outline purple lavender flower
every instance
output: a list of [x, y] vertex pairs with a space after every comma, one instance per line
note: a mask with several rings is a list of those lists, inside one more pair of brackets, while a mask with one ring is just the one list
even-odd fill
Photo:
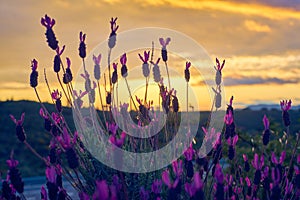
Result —
[[51, 129], [51, 122], [49, 118], [46, 113], [45, 113], [43, 108], [41, 108], [39, 112], [40, 116], [44, 119], [44, 125], [45, 131], [46, 129], [49, 133]]
[[151, 190], [153, 194], [154, 192], [154, 199], [156, 199], [160, 197], [160, 193], [162, 192], [162, 180], [161, 180], [158, 179], [154, 180], [151, 186]]
[[142, 67], [143, 75], [145, 78], [149, 76], [150, 72], [149, 65], [148, 61], [150, 56], [150, 51], [146, 52], [148, 51], [144, 51], [144, 58], [140, 55], [142, 54], [138, 54], [140, 58], [143, 62]]
[[216, 70], [216, 74], [215, 81], [217, 85], [220, 85], [222, 81], [222, 70], [225, 64], [225, 60], [224, 59], [222, 65], [220, 65], [220, 63], [218, 59], [219, 58], [216, 58], [216, 62], [217, 66], [214, 66], [215, 70]]
[[30, 75], [30, 86], [34, 88], [37, 87], [38, 83], [38, 71], [37, 73], [38, 61], [34, 59], [31, 62], [31, 67], [32, 71]]
[[267, 117], [266, 116], [265, 114], [263, 120], [264, 127], [263, 138], [262, 136], [263, 143], [265, 146], [269, 143], [270, 135], [270, 128], [269, 130], [270, 123]]
[[[213, 163], [216, 164], [217, 164], [222, 157], [223, 156], [222, 153], [222, 148], [221, 133], [215, 133], [215, 131], [212, 127], [210, 134], [206, 135], [209, 137], [215, 138], [215, 137], [218, 139], [214, 140], [216, 139], [207, 138], [211, 140], [209, 141], [214, 141], [215, 143], [213, 145]], [[201, 128], [204, 130], [206, 129]]]
[[118, 78], [117, 67], [118, 63], [113, 63], [113, 67], [114, 71], [113, 70], [111, 81], [112, 79], [112, 84], [116, 84], [118, 80]]
[[17, 167], [19, 163], [18, 161], [11, 158], [11, 159], [6, 161], [7, 164], [9, 168], [8, 175], [11, 183], [13, 187], [18, 193], [22, 194], [24, 191], [24, 181], [23, 183], [21, 175]]
[[226, 185], [225, 183], [226, 187], [225, 185], [224, 190], [226, 192], [229, 197], [229, 198], [234, 199], [235, 197], [234, 191], [233, 188], [234, 187], [233, 183], [234, 183], [233, 177], [230, 173], [230, 176], [228, 173], [225, 177]]
[[21, 118], [20, 120], [16, 120], [14, 116], [12, 115], [10, 115], [11, 120], [16, 124], [16, 132], [17, 138], [20, 140], [18, 141], [24, 142], [26, 140], [26, 136], [23, 126], [24, 119], [25, 117], [25, 113], [22, 113]]
[[79, 36], [80, 42], [79, 47], [78, 51], [79, 49], [79, 55], [83, 60], [86, 56], [86, 43], [85, 45], [86, 34], [83, 34], [83, 32], [80, 32]]
[[44, 186], [41, 187], [41, 193], [40, 191], [41, 195], [41, 200], [48, 200], [47, 196], [48, 198], [47, 193], [47, 192]]
[[180, 176], [182, 175], [183, 171], [183, 164], [182, 160], [177, 160], [179, 161], [174, 161], [172, 164], [173, 173], [175, 174], [176, 180], [178, 180], [177, 186], [175, 188], [175, 192], [176, 190], [177, 194], [180, 194], [181, 192], [182, 180], [181, 182]]
[[78, 133], [76, 132], [75, 131], [74, 136], [72, 140], [66, 128], [64, 126], [63, 131], [63, 136], [58, 136], [57, 139], [60, 143], [61, 145], [65, 150], [66, 156], [68, 163], [69, 167], [72, 169], [74, 169], [78, 167], [79, 165], [78, 157], [74, 149], [74, 146], [76, 142], [78, 137]]
[[286, 182], [285, 186], [286, 184], [285, 189], [285, 195], [284, 195], [286, 199], [292, 199], [292, 196], [294, 187], [293, 183], [288, 181], [287, 179], [286, 181]]
[[118, 128], [118, 125], [114, 123], [107, 123], [109, 122], [106, 123], [107, 129], [108, 130], [110, 135], [114, 135], [115, 136], [117, 132]]
[[281, 189], [279, 183], [280, 185], [280, 173], [278, 168], [272, 168], [272, 176], [273, 184], [271, 186], [271, 194], [270, 198], [273, 200], [280, 200], [281, 198]]
[[189, 69], [191, 66], [191, 62], [186, 62], [186, 67], [184, 72], [185, 76], [186, 83], [187, 82], [189, 82], [190, 78], [190, 73]]
[[282, 118], [285, 126], [287, 127], [289, 126], [291, 122], [290, 123], [290, 119], [289, 115], [288, 110], [290, 110], [292, 102], [291, 100], [287, 101], [289, 100], [284, 100], [280, 101], [280, 103], [282, 111]]
[[99, 81], [101, 76], [100, 69], [101, 54], [100, 54], [97, 56], [93, 55], [94, 67], [94, 75], [95, 79]]
[[279, 161], [278, 160], [276, 157], [275, 153], [273, 152], [272, 151], [271, 159], [272, 163], [276, 165], [276, 166], [281, 165], [282, 165], [284, 161], [286, 156], [286, 153], [287, 152], [283, 151], [280, 156]]
[[185, 160], [185, 166], [187, 173], [187, 177], [192, 178], [194, 175], [193, 162], [192, 162], [194, 154], [195, 154], [195, 152], [192, 146], [192, 143], [191, 143], [188, 149], [184, 152]]
[[233, 101], [234, 97], [232, 95], [229, 102], [229, 104], [227, 104], [226, 114], [228, 114], [230, 110], [232, 113], [233, 116], [234, 114], [233, 105], [232, 107], [233, 103]]
[[122, 64], [121, 70], [121, 74], [123, 78], [127, 77], [128, 74], [127, 73], [128, 70], [126, 65], [127, 61], [126, 53], [125, 53], [121, 56], [120, 61], [121, 65]]
[[117, 194], [119, 191], [120, 193], [121, 188], [122, 190], [122, 185], [120, 181], [118, 176], [116, 175], [115, 174], [112, 178], [112, 184], [115, 186]]
[[109, 105], [111, 104], [111, 92], [107, 92], [106, 99], [106, 104]]
[[73, 93], [76, 98], [74, 101], [74, 106], [75, 104], [77, 108], [81, 108], [83, 104], [83, 100], [81, 99], [89, 92], [85, 91], [83, 92], [80, 90], [78, 95], [77, 91], [74, 90]]
[[214, 189], [215, 187], [215, 195], [214, 195], [216, 199], [221, 200], [225, 199], [224, 198], [224, 185], [223, 180], [224, 182], [224, 177], [221, 166], [218, 163], [215, 168], [214, 178], [216, 179], [216, 183]]
[[63, 76], [63, 80], [64, 84], [66, 84], [70, 83], [73, 79], [72, 73], [70, 68], [71, 64], [71, 60], [67, 57], [66, 59], [67, 63], [67, 66], [66, 71]]
[[[168, 89], [164, 88], [164, 91], [161, 91], [162, 103], [162, 107], [163, 107], [165, 112], [167, 113], [165, 114], [169, 113], [171, 101], [171, 97], [174, 90], [175, 89], [172, 89], [169, 91], [166, 90]], [[176, 107], [177, 105], [179, 109], [179, 107], [177, 104]], [[176, 102], [175, 103], [176, 105]]]
[[279, 181], [280, 182], [281, 182], [283, 175], [284, 171], [283, 164], [284, 161], [286, 156], [286, 152], [284, 151], [283, 151], [280, 156], [279, 161], [278, 160], [276, 157], [275, 153], [273, 151], [271, 157], [271, 162], [275, 165], [275, 169], [278, 170], [278, 171], [279, 172], [274, 175], [279, 175], [279, 177], [276, 176], [277, 179], [278, 177]]
[[251, 199], [252, 195], [252, 185], [250, 180], [247, 176], [245, 179], [245, 181], [247, 186], [247, 190], [246, 197], [247, 199]]
[[235, 127], [234, 118], [231, 110], [229, 110], [229, 112], [225, 115], [224, 119], [225, 125], [225, 137], [226, 141], [229, 137], [234, 137], [236, 135], [235, 131]]
[[53, 31], [53, 29], [52, 29], [55, 24], [55, 20], [50, 18], [49, 16], [45, 15], [45, 17], [43, 18], [41, 18], [41, 24], [46, 27], [46, 33], [45, 33], [47, 40], [48, 45], [51, 49], [56, 50], [58, 46], [58, 41], [56, 39], [55, 35]]
[[167, 170], [163, 172], [162, 173], [162, 180], [165, 184], [166, 185], [168, 186], [168, 198], [166, 199], [171, 200], [176, 199], [178, 198], [178, 194], [179, 194], [177, 189], [179, 184], [180, 187], [179, 181], [180, 183], [180, 180], [178, 176], [173, 183], [171, 181], [169, 175], [169, 171]]
[[203, 183], [201, 179], [200, 173], [198, 172], [197, 171], [194, 175], [192, 183], [185, 183], [185, 190], [189, 195], [191, 200], [204, 199], [205, 199], [204, 196], [203, 187]]
[[247, 157], [244, 153], [243, 155], [244, 165], [244, 170], [247, 172], [251, 171], [250, 170], [250, 165]]
[[154, 65], [153, 68], [153, 74], [154, 80], [156, 83], [160, 82], [161, 78], [161, 75], [160, 70], [158, 64], [160, 60], [160, 58], [158, 58], [157, 62], [152, 64]]
[[64, 51], [65, 49], [65, 44], [61, 50], [60, 51], [59, 45], [56, 50], [56, 54], [54, 58], [53, 64], [54, 72], [58, 73], [60, 70], [61, 59], [60, 57]]
[[122, 167], [123, 163], [123, 154], [116, 151], [114, 150], [117, 148], [122, 148], [123, 145], [125, 141], [126, 137], [126, 133], [124, 132], [122, 132], [118, 138], [116, 134], [112, 134], [109, 139], [109, 141], [112, 145], [112, 147], [111, 156], [114, 162], [114, 165], [118, 168]]
[[174, 173], [176, 177], [180, 177], [183, 172], [183, 164], [182, 160], [178, 160], [180, 161], [176, 161], [172, 162], [172, 168]]
[[95, 191], [93, 195], [93, 199], [95, 200], [99, 199], [108, 200], [109, 198], [109, 188], [105, 180], [101, 180], [103, 181], [96, 181], [96, 187]]
[[144, 186], [143, 188], [142, 186], [140, 189], [140, 199], [143, 200], [148, 200], [149, 198], [149, 191], [145, 190]]
[[136, 96], [136, 101], [138, 102], [139, 106], [139, 111], [141, 114], [142, 119], [147, 120], [145, 121], [149, 121], [151, 120], [149, 116], [149, 111], [150, 107], [146, 104], [145, 106], [143, 103], [143, 101]]
[[116, 31], [117, 31], [119, 27], [120, 26], [116, 24], [117, 18], [111, 18], [110, 25], [111, 31], [108, 42], [108, 45], [110, 49], [114, 48], [116, 44]]
[[159, 41], [162, 46], [161, 54], [162, 58], [162, 59], [165, 63], [168, 59], [166, 46], [168, 45], [171, 40], [169, 37], [168, 38], [167, 37], [165, 41], [163, 38], [159, 38]]
[[126, 133], [124, 132], [122, 132], [119, 139], [117, 138], [115, 134], [110, 136], [109, 140], [110, 142], [118, 147], [120, 147], [124, 144], [126, 136]]
[[47, 184], [48, 194], [49, 200], [56, 200], [57, 198], [58, 186], [56, 184], [56, 171], [54, 166], [48, 166], [46, 169], [45, 173], [46, 175], [47, 181], [46, 186]]
[[55, 164], [57, 161], [58, 160], [57, 155], [57, 145], [55, 140], [51, 140], [50, 144], [50, 148], [48, 158], [51, 164]]
[[265, 191], [265, 192], [270, 193], [270, 183], [269, 172], [269, 168], [270, 167], [266, 166], [263, 171], [262, 175], [263, 181], [263, 187]]
[[10, 180], [7, 179], [3, 181], [2, 184], [2, 191], [1, 191], [2, 193], [0, 197], [2, 198], [0, 199], [15, 199], [17, 198], [15, 194], [14, 188], [10, 185], [8, 181]]
[[51, 94], [52, 99], [55, 100], [55, 105], [58, 112], [61, 113], [62, 109], [62, 104], [61, 100], [62, 94], [61, 92], [58, 92], [58, 88], [57, 90], [54, 90]]
[[234, 160], [233, 159], [235, 155], [235, 146], [238, 140], [238, 135], [236, 135], [231, 139], [232, 138], [228, 138], [227, 142], [229, 146], [228, 153], [228, 157], [230, 160]]
[[264, 158], [263, 154], [260, 158], [260, 160], [258, 154], [256, 154], [255, 153], [254, 158], [252, 162], [253, 167], [256, 169], [253, 183], [256, 185], [260, 185], [259, 184], [261, 180], [261, 172], [262, 168], [264, 165]]
[[58, 127], [60, 123], [62, 118], [61, 117], [58, 113], [54, 113], [54, 111], [51, 115], [51, 116], [53, 120], [53, 124], [51, 126], [51, 134], [56, 137], [56, 136], [60, 134], [61, 132]]
[[91, 82], [89, 73], [86, 71], [85, 70], [84, 74], [80, 74], [83, 79], [84, 77], [85, 81], [85, 89], [88, 93], [91, 89]]
[[172, 104], [173, 110], [176, 114], [179, 110], [179, 103], [178, 99], [176, 95], [176, 89], [174, 92], [174, 95], [172, 95], [173, 99], [172, 97]]

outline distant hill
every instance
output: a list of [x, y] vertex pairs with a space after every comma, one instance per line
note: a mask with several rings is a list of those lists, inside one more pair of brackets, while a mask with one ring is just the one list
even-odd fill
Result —
[[[28, 149], [16, 139], [15, 130], [15, 126], [9, 117], [9, 114], [13, 114], [18, 120], [22, 112], [26, 112], [24, 126], [27, 136], [27, 141], [43, 156], [48, 156], [48, 147], [51, 136], [44, 129], [43, 119], [39, 115], [40, 104], [36, 102], [26, 101], [7, 101], [5, 102], [0, 102], [0, 172], [5, 173], [7, 169], [6, 163], [5, 161], [9, 158], [11, 150], [14, 149], [14, 158], [20, 161], [20, 168], [23, 176], [33, 176], [44, 175], [44, 164], [30, 153]], [[248, 134], [257, 134], [261, 135], [263, 128], [262, 118], [265, 113], [269, 117], [271, 124], [271, 129], [278, 132], [282, 132], [284, 129], [282, 125], [281, 111], [277, 109], [254, 109], [250, 107], [249, 108], [235, 111], [235, 120], [237, 129], [239, 133]], [[300, 110], [291, 110], [290, 113], [292, 124], [290, 128], [292, 134], [300, 130]], [[72, 130], [74, 130], [72, 111], [68, 108], [64, 108], [63, 113]], [[201, 132], [201, 126], [205, 126], [209, 112], [201, 112], [201, 118], [199, 122], [199, 132]], [[54, 111], [54, 106], [47, 103], [45, 105], [49, 111]]]
[[[280, 110], [281, 108], [279, 104], [258, 104], [256, 105], [251, 105], [246, 108], [246, 109], [259, 111], [260, 110]], [[291, 110], [300, 110], [300, 105], [296, 105], [295, 107], [294, 104], [291, 108]]]

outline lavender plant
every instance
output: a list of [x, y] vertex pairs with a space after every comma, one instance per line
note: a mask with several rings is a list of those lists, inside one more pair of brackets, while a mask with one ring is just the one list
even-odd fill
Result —
[[[105, 74], [101, 74], [101, 63], [104, 59], [101, 55], [93, 56], [94, 68], [93, 81], [85, 65], [87, 52], [85, 40], [87, 35], [80, 32], [78, 49], [84, 72], [81, 76], [84, 81], [84, 91], [76, 91], [73, 87], [73, 76], [71, 70], [71, 60], [66, 58], [67, 68], [64, 68], [62, 58], [65, 47], [60, 48], [53, 29], [55, 20], [46, 15], [41, 20], [41, 24], [46, 27], [46, 35], [48, 46], [55, 52], [53, 68], [61, 88], [52, 90], [45, 75], [45, 81], [54, 104], [55, 112], [50, 113], [41, 100], [38, 90], [38, 61], [33, 59], [31, 63], [30, 86], [34, 89], [41, 106], [40, 114], [44, 121], [45, 132], [51, 135], [48, 156], [40, 155], [27, 141], [23, 125], [25, 114], [23, 113], [20, 120], [16, 120], [12, 115], [10, 116], [16, 127], [16, 135], [19, 141], [27, 146], [29, 150], [43, 162], [45, 166], [46, 184], [41, 187], [41, 200], [55, 200], [72, 199], [64, 188], [63, 177], [78, 191], [78, 198], [82, 200], [95, 199], [113, 200], [120, 199], [152, 199], [156, 200], [165, 199], [214, 199], [218, 200], [229, 199], [283, 199], [288, 200], [300, 198], [300, 157], [297, 153], [299, 140], [298, 133], [296, 143], [288, 142], [292, 137], [288, 130], [291, 123], [288, 111], [291, 107], [291, 100], [281, 101], [282, 117], [287, 135], [285, 144], [278, 160], [277, 154], [268, 148], [272, 132], [270, 128], [270, 121], [265, 114], [263, 118], [264, 131], [258, 144], [261, 148], [255, 149], [250, 155], [238, 154], [239, 143], [245, 140], [236, 129], [233, 102], [233, 97], [230, 98], [224, 118], [224, 132], [217, 132], [214, 128], [208, 129], [202, 126], [204, 140], [213, 142], [213, 147], [205, 156], [199, 156], [197, 146], [192, 142], [182, 150], [183, 155], [162, 170], [146, 173], [129, 173], [116, 170], [101, 163], [89, 152], [85, 145], [81, 133], [85, 127], [92, 127], [96, 122], [89, 116], [83, 116], [79, 111], [73, 117], [88, 126], [82, 126], [76, 131], [72, 131], [68, 125], [63, 114], [62, 97], [66, 100], [73, 110], [94, 109], [98, 97], [101, 110], [97, 112], [98, 121], [112, 147], [107, 156], [114, 161], [115, 166], [122, 166], [124, 157], [117, 153], [117, 148], [135, 152], [140, 152], [159, 149], [173, 138], [179, 126], [178, 116], [181, 110], [176, 91], [172, 86], [167, 62], [169, 59], [166, 48], [171, 39], [158, 38], [162, 46], [161, 55], [154, 63], [154, 42], [151, 51], [144, 51], [144, 58], [140, 53], [138, 56], [142, 62], [142, 73], [146, 81], [145, 96], [134, 99], [127, 78], [129, 73], [126, 52], [120, 58], [121, 68], [121, 76], [125, 80], [130, 98], [135, 107], [135, 111], [132, 117], [137, 124], [138, 129], [158, 119], [154, 116], [153, 102], [147, 98], [148, 85], [152, 68], [154, 82], [157, 82], [160, 105], [167, 117], [167, 122], [164, 127], [159, 133], [148, 140], [136, 138], [120, 128], [113, 117], [114, 113], [124, 120], [122, 124], [128, 124], [128, 104], [119, 104], [117, 93], [117, 85], [120, 79], [118, 75], [118, 63], [112, 62], [113, 71], [111, 71], [111, 53], [117, 44], [117, 18], [112, 18], [110, 22], [111, 30], [108, 41], [108, 84]], [[6, 162], [9, 168], [7, 178], [2, 181], [2, 190], [1, 199], [27, 199], [23, 194], [24, 185], [17, 167], [19, 162], [12, 158]], [[225, 59], [222, 64], [216, 58], [216, 66], [215, 87], [211, 88], [215, 95], [212, 109], [217, 110], [221, 108], [222, 70], [225, 64]], [[192, 75], [190, 71], [192, 64], [187, 61], [184, 68], [184, 76], [187, 86], [186, 92], [187, 104], [186, 110], [188, 113], [188, 86]], [[165, 64], [168, 81], [168, 88], [164, 84], [159, 65], [160, 58]], [[88, 106], [84, 105], [83, 99], [88, 96]], [[105, 79], [102, 87], [106, 91], [101, 91], [101, 79]], [[288, 148], [292, 148], [291, 154], [287, 155]], [[174, 151], [180, 151], [179, 147], [174, 146]], [[105, 92], [105, 101], [102, 99]]]

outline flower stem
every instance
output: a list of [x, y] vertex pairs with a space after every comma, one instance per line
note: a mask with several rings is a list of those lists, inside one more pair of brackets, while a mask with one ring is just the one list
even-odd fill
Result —
[[132, 102], [134, 106], [136, 111], [138, 111], [138, 109], [133, 99], [131, 91], [126, 77], [125, 76], [125, 80], [128, 91]]
[[105, 109], [104, 111], [103, 101], [102, 97], [101, 92], [99, 81], [97, 81], [98, 91], [100, 99], [101, 106], [102, 110], [103, 118], [104, 116], [104, 120], [106, 123]]
[[167, 62], [165, 62], [165, 65], [168, 79], [169, 89], [170, 91], [171, 87], [170, 79], [169, 72]]
[[47, 160], [40, 155], [40, 154], [36, 152], [34, 148], [26, 141], [24, 141], [25, 146], [36, 156], [47, 164]]

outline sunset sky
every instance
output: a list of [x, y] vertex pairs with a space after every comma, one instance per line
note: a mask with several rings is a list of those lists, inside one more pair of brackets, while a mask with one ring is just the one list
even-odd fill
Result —
[[[40, 25], [40, 18], [46, 14], [56, 19], [54, 30], [60, 45], [66, 44], [65, 56], [71, 57], [74, 75], [81, 65], [81, 61], [78, 55], [78, 35], [81, 30], [87, 33], [87, 44], [88, 52], [98, 44], [106, 40], [110, 32], [109, 27], [109, 21], [111, 17], [118, 17], [119, 32], [146, 27], [159, 27], [171, 29], [181, 32], [192, 38], [206, 50], [213, 62], [216, 57], [227, 60], [223, 73], [226, 97], [235, 96], [235, 107], [244, 107], [250, 104], [267, 103], [277, 103], [282, 99], [292, 99], [293, 104], [300, 104], [300, 0], [215, 1], [155, 0], [83, 0], [23, 1], [19, 0], [9, 1], [0, 0], [0, 7], [0, 94], [0, 100], [12, 99], [16, 100], [23, 99], [35, 100], [34, 91], [29, 87], [30, 62], [35, 57], [39, 62], [40, 81], [43, 82], [43, 67], [51, 74], [54, 52], [46, 45], [45, 28]], [[43, 93], [46, 89], [41, 83], [39, 90]], [[49, 100], [45, 93], [42, 100]], [[194, 86], [198, 84], [194, 81]]]

